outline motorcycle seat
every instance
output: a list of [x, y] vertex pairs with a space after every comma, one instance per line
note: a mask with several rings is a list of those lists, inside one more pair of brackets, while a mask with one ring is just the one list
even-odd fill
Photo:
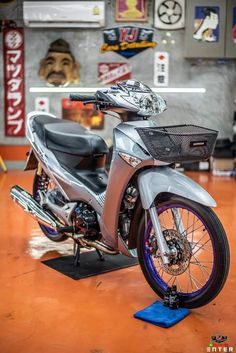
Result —
[[49, 149], [70, 154], [84, 157], [88, 157], [98, 155], [108, 154], [108, 148], [104, 140], [100, 136], [91, 133], [86, 129], [79, 124], [79, 123], [67, 121], [62, 119], [55, 118], [45, 115], [39, 115], [34, 118], [33, 123], [33, 128], [36, 133], [43, 142], [45, 146]]

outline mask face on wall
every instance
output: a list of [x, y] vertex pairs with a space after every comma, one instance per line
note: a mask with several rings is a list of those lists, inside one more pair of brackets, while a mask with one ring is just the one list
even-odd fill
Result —
[[42, 59], [40, 63], [39, 76], [40, 79], [44, 80], [51, 86], [63, 87], [73, 83], [78, 83], [80, 80], [79, 70], [79, 66], [70, 50], [70, 46], [64, 39], [59, 39], [51, 43], [48, 51], [46, 57]]

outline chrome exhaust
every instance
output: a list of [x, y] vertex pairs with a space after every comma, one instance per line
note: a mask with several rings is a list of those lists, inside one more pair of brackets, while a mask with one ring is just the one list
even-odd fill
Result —
[[96, 241], [91, 241], [82, 237], [83, 238], [79, 238], [79, 241], [82, 246], [85, 246], [92, 247], [103, 252], [111, 255], [115, 255], [119, 253], [120, 252], [116, 250], [101, 242], [94, 240]]
[[[27, 213], [34, 218], [40, 223], [46, 226], [48, 226], [59, 232], [72, 227], [67, 227], [63, 224], [53, 215], [46, 210], [42, 208], [40, 204], [32, 197], [32, 195], [17, 185], [11, 188], [10, 194], [14, 202], [15, 202]], [[78, 242], [83, 246], [92, 247], [105, 253], [114, 255], [120, 253], [102, 242], [96, 241], [91, 241], [83, 237], [83, 234], [76, 234], [65, 232], [67, 236], [72, 238], [74, 241]]]
[[16, 184], [15, 186], [11, 188], [10, 194], [14, 202], [15, 202], [27, 213], [32, 217], [37, 219], [38, 222], [46, 226], [48, 226], [56, 230], [61, 227], [65, 226], [59, 222], [56, 217], [55, 217], [51, 214], [42, 208], [39, 203], [35, 200], [34, 199], [31, 194], [26, 191]]

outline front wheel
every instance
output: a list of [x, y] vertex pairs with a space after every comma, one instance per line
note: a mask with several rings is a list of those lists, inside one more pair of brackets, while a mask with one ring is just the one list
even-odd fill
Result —
[[[171, 259], [171, 263], [167, 265], [163, 264], [158, 248], [155, 235], [152, 226], [151, 220], [147, 218], [147, 221], [143, 218], [140, 225], [137, 243], [138, 256], [141, 268], [147, 281], [155, 292], [156, 292], [162, 299], [168, 286], [176, 285], [181, 307], [196, 308], [205, 305], [214, 299], [222, 289], [227, 278], [230, 258], [229, 249], [227, 238], [223, 227], [215, 213], [209, 208], [183, 198], [175, 196], [155, 207], [162, 227], [163, 234], [169, 247], [175, 250], [175, 254]], [[178, 221], [176, 221], [176, 211], [178, 216]]]

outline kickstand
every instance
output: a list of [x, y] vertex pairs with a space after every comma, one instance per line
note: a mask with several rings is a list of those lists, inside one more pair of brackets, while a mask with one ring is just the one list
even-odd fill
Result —
[[96, 248], [97, 255], [98, 253], [99, 261], [105, 261], [105, 259], [102, 253], [97, 249]]
[[74, 265], [75, 267], [80, 266], [80, 244], [79, 244], [75, 242], [74, 243]]

